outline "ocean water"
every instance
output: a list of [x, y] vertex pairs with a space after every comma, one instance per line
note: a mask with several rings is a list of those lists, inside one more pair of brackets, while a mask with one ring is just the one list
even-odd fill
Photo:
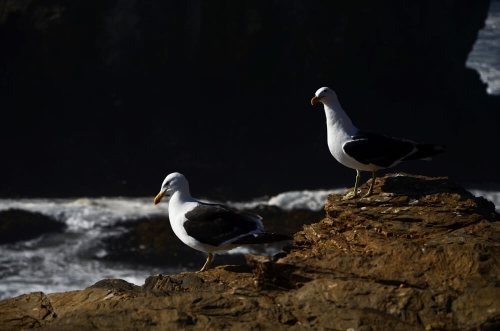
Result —
[[[157, 213], [167, 213], [167, 205], [154, 207], [150, 199], [104, 198], [91, 199], [83, 198], [81, 199], [52, 199], [0, 200], [0, 210], [15, 209], [38, 212], [50, 216], [67, 225], [66, 232], [41, 237], [34, 240], [18, 242], [12, 244], [0, 245], [0, 299], [11, 297], [35, 291], [41, 291], [48, 293], [81, 289], [89, 286], [99, 279], [110, 278], [121, 278], [135, 284], [142, 284], [146, 273], [160, 273], [153, 268], [146, 270], [137, 270], [121, 264], [105, 264], [91, 257], [106, 254], [102, 250], [100, 243], [106, 237], [120, 235], [119, 229], [113, 228], [113, 224], [122, 221], [130, 221]], [[173, 272], [165, 266], [161, 273]]]
[[496, 95], [500, 95], [500, 0], [492, 0], [490, 5], [489, 14], [484, 27], [479, 33], [478, 38], [474, 46], [473, 50], [470, 54], [466, 65], [478, 71], [483, 81], [488, 84], [487, 91], [489, 94]]
[[[131, 222], [138, 219], [160, 215], [168, 215], [168, 204], [163, 202], [157, 206], [153, 206], [153, 197], [148, 198], [91, 198], [69, 199], [30, 199], [14, 200], [6, 199], [0, 200], [0, 211], [13, 208], [38, 212], [50, 216], [67, 225], [65, 232], [41, 237], [33, 240], [4, 245], [0, 245], [0, 300], [35, 291], [50, 293], [82, 289], [87, 287], [104, 278], [119, 278], [141, 286], [147, 277], [155, 273], [172, 274], [186, 270], [167, 265], [160, 267], [138, 267], [132, 264], [116, 263], [95, 258], [107, 255], [101, 240], [122, 234], [125, 229], [112, 226], [120, 222]], [[310, 190], [286, 192], [269, 198], [261, 198], [245, 202], [226, 202], [231, 206], [241, 209], [250, 209], [260, 205], [276, 206], [285, 210], [303, 209], [312, 210], [321, 210], [329, 193], [344, 193], [346, 188], [328, 190]], [[471, 190], [477, 196], [483, 196], [492, 201], [500, 209], [500, 192], [491, 191]], [[228, 252], [232, 254], [253, 253], [262, 254], [262, 251], [255, 252], [248, 248], [244, 248]], [[189, 266], [189, 270], [195, 270], [200, 266]], [[277, 252], [272, 251], [267, 254], [271, 256]]]

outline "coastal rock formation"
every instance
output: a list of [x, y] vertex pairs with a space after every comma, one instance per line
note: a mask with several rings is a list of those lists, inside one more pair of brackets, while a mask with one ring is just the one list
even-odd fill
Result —
[[500, 216], [491, 202], [475, 196], [448, 179], [396, 174], [376, 179], [374, 196], [344, 202], [338, 194], [330, 195], [325, 205], [326, 217], [317, 223], [306, 226], [294, 236], [294, 247], [288, 248], [286, 256], [271, 258], [247, 255], [248, 266], [220, 266], [203, 273], [184, 273], [176, 275], [153, 275], [146, 279], [144, 286], [136, 286], [121, 280], [103, 280], [82, 291], [49, 294], [33, 293], [0, 302], [0, 325], [7, 330], [41, 326], [45, 330], [90, 329], [163, 330], [167, 329], [214, 330], [229, 328], [236, 330], [370, 330], [497, 330], [500, 325]]
[[[375, 197], [368, 199], [359, 199], [352, 201], [343, 201], [340, 195], [330, 195], [325, 206], [327, 216], [321, 222], [307, 226], [295, 236], [296, 249], [277, 263], [270, 264], [269, 274], [264, 262], [261, 275], [256, 275], [263, 285], [269, 281], [271, 288], [276, 282], [277, 266], [282, 267], [284, 271], [279, 279], [281, 286], [296, 288], [311, 287], [314, 291], [310, 298], [321, 302], [328, 301], [337, 308], [331, 317], [331, 327], [341, 329], [349, 325], [341, 320], [347, 317], [350, 323], [356, 321], [356, 329], [362, 325], [377, 325], [380, 318], [389, 323], [381, 330], [411, 327], [430, 329], [487, 329], [492, 325], [500, 325], [500, 302], [494, 302], [500, 295], [500, 219], [493, 204], [483, 198], [477, 198], [458, 185], [445, 178], [433, 178], [396, 174], [377, 179]], [[297, 303], [290, 299], [289, 304], [297, 308]], [[327, 288], [336, 288], [331, 291], [323, 291]], [[318, 318], [322, 311], [316, 311]], [[362, 188], [367, 191], [366, 183]]]
[[30, 212], [18, 209], [10, 209], [8, 210], [0, 211], [0, 244], [12, 243], [17, 241], [34, 239], [44, 234], [56, 232], [62, 232], [67, 226], [63, 223], [57, 221], [51, 217], [35, 212]]

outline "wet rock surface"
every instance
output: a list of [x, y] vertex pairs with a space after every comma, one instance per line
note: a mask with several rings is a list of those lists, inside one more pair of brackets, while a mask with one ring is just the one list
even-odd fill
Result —
[[44, 234], [56, 232], [61, 232], [67, 227], [64, 223], [56, 221], [55, 219], [37, 212], [32, 212], [16, 209], [8, 209], [10, 210], [0, 211], [0, 244], [12, 243], [18, 241], [34, 239]]
[[[457, 184], [447, 179], [396, 174], [377, 179], [374, 196], [347, 201], [337, 194], [330, 195], [325, 205], [326, 217], [319, 222], [306, 226], [295, 234], [294, 247], [288, 248], [286, 257], [277, 259], [251, 255], [246, 255], [247, 265], [219, 266], [204, 273], [183, 273], [176, 275], [154, 275], [147, 278], [143, 286], [136, 286], [121, 280], [104, 280], [82, 291], [49, 294], [33, 293], [0, 302], [0, 325], [5, 329], [17, 329], [42, 326], [46, 330], [88, 329], [163, 330], [167, 329], [212, 330], [228, 329], [239, 330], [300, 330], [304, 329], [327, 330], [496, 330], [500, 327], [500, 216], [495, 212], [493, 204], [482, 198], [475, 197]], [[362, 192], [369, 188], [366, 184], [361, 187]]]

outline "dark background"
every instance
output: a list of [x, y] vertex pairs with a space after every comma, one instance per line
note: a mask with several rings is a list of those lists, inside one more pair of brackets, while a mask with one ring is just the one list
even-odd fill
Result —
[[336, 91], [345, 110], [359, 128], [414, 140], [447, 144], [447, 151], [430, 162], [418, 161], [401, 165], [391, 170], [431, 175], [446, 175], [466, 185], [487, 188], [499, 187], [498, 156], [500, 98], [486, 95], [486, 88], [474, 70], [465, 68], [466, 59], [487, 16], [489, 0], [424, 1], [316, 1], [306, 0], [190, 1], [78, 0], [69, 2], [41, 0], [0, 1], [0, 102], [1, 172], [0, 197], [93, 196], [97, 195], [154, 196], [167, 173], [179, 170], [190, 180], [192, 195], [237, 200], [294, 189], [328, 188], [353, 185], [355, 172], [338, 164], [327, 149], [324, 111], [321, 106], [311, 107], [309, 101], [319, 87], [328, 86]]

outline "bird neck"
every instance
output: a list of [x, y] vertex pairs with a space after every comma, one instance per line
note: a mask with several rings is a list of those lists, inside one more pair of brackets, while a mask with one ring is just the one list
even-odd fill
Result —
[[340, 130], [345, 131], [348, 135], [352, 136], [356, 133], [357, 129], [352, 123], [352, 122], [343, 109], [340, 104], [338, 100], [332, 101], [327, 103], [329, 104], [324, 104], [324, 108], [327, 120], [327, 126], [328, 130]]
[[194, 200], [191, 196], [189, 190], [184, 190], [182, 191], [177, 191], [173, 193], [170, 200], [170, 204], [181, 204], [185, 202], [189, 202]]

